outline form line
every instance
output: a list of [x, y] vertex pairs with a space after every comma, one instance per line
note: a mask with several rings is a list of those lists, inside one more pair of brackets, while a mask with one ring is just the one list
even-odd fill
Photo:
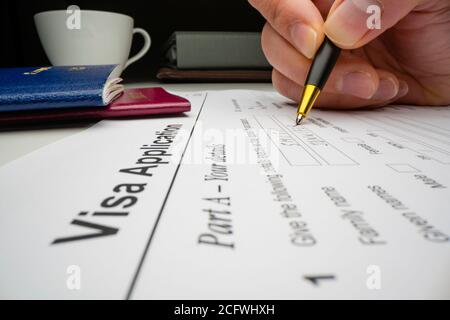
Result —
[[161, 219], [162, 214], [166, 206], [169, 196], [171, 192], [183, 160], [186, 153], [194, 132], [200, 116], [203, 110], [208, 94], [206, 94], [199, 112], [195, 121], [187, 142], [180, 159], [167, 192], [162, 204], [156, 220], [145, 248], [132, 281], [126, 296], [126, 300], [130, 300], [134, 290], [144, 262], [155, 234], [158, 226]]

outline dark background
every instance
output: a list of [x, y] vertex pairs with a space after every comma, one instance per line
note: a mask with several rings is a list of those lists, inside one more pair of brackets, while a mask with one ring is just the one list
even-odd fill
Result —
[[[0, 67], [39, 66], [45, 66], [50, 64], [41, 46], [34, 24], [33, 15], [39, 12], [49, 10], [64, 10], [70, 5], [77, 5], [82, 9], [100, 10], [118, 12], [132, 16], [135, 20], [135, 27], [140, 27], [146, 29], [152, 37], [152, 46], [149, 53], [141, 60], [131, 66], [125, 71], [124, 76], [127, 81], [150, 80], [154, 79], [161, 55], [161, 46], [173, 31], [261, 31], [265, 20], [250, 6], [246, 0], [122, 0], [118, 1], [106, 0], [78, 0], [74, 1], [50, 0], [35, 1], [19, 0], [0, 0], [0, 35], [1, 39], [0, 62]], [[130, 56], [137, 52], [142, 45], [142, 39], [137, 35]]]

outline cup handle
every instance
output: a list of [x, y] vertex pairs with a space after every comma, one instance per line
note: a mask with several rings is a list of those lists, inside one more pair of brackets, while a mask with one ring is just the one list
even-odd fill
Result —
[[134, 56], [127, 61], [124, 68], [125, 69], [130, 65], [135, 62], [142, 58], [149, 50], [151, 46], [151, 38], [147, 31], [143, 29], [139, 28], [135, 28], [134, 30], [133, 28], [133, 35], [136, 34], [141, 34], [143, 37], [145, 42], [143, 48]]

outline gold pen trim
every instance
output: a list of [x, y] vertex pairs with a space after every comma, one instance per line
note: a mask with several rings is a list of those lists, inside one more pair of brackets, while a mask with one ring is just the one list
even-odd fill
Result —
[[297, 115], [297, 125], [306, 117], [313, 106], [319, 95], [321, 91], [319, 88], [313, 85], [307, 84], [309, 85], [306, 85], [303, 91], [302, 97], [298, 106]]

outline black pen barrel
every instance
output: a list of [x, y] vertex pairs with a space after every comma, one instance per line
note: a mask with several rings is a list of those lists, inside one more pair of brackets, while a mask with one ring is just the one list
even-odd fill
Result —
[[313, 85], [317, 87], [322, 90], [326, 83], [340, 55], [341, 49], [333, 43], [326, 37], [325, 37], [324, 41], [318, 51], [314, 59], [307, 78], [306, 83], [308, 85]]

